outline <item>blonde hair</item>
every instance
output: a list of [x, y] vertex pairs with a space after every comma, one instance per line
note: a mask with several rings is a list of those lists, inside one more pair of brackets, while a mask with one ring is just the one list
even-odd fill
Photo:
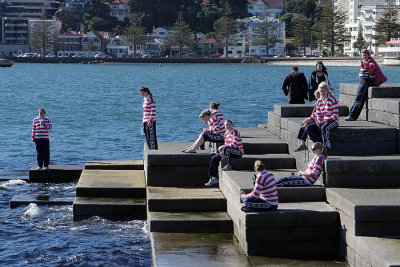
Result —
[[265, 163], [264, 165], [263, 161], [259, 160], [256, 160], [254, 164], [254, 169], [258, 172], [260, 172], [264, 170], [265, 168]]
[[211, 111], [208, 109], [203, 110], [200, 114], [199, 117], [199, 118], [206, 117], [204, 116], [209, 116], [210, 118], [211, 114]]
[[327, 147], [326, 149], [321, 142], [315, 142], [315, 144], [314, 142], [312, 146], [313, 146], [314, 148], [321, 149], [321, 153], [325, 159], [328, 157], [327, 151]]
[[329, 95], [332, 95], [332, 91], [329, 85], [324, 81], [322, 82], [318, 85], [318, 89], [317, 88], [316, 92], [318, 91], [318, 93], [321, 93], [321, 90], [324, 89], [328, 92]]

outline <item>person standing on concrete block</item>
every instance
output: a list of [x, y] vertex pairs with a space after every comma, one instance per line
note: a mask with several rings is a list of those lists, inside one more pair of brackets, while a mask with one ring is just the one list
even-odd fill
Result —
[[284, 81], [282, 85], [282, 89], [285, 95], [288, 96], [288, 100], [289, 104], [303, 104], [305, 103], [304, 99], [308, 99], [308, 85], [307, 80], [305, 77], [304, 73], [298, 72], [298, 67], [296, 66], [292, 66], [291, 71], [291, 73], [286, 76]]
[[330, 133], [338, 127], [339, 123], [339, 114], [338, 103], [335, 97], [333, 96], [329, 86], [328, 86], [326, 82], [322, 82], [319, 86], [318, 90], [320, 94], [320, 97], [317, 102], [315, 112], [308, 118], [304, 120], [304, 123], [313, 122], [305, 127], [304, 135], [299, 138], [305, 142], [308, 135], [313, 142], [322, 142], [324, 147], [331, 149], [330, 140]]
[[328, 83], [328, 85], [332, 88], [328, 78], [328, 74], [327, 69], [324, 65], [322, 61], [318, 61], [316, 64], [316, 70], [311, 73], [310, 80], [310, 87], [311, 87], [308, 93], [309, 93], [309, 101], [319, 100], [317, 99], [314, 94], [316, 90], [317, 90], [320, 83], [324, 81]]
[[52, 124], [49, 118], [46, 117], [46, 112], [44, 108], [39, 108], [38, 112], [38, 116], [33, 120], [32, 129], [32, 141], [35, 143], [37, 155], [37, 170], [42, 170], [40, 169], [48, 170], [50, 161], [49, 134], [49, 130], [53, 129], [52, 128]]
[[225, 167], [221, 170], [226, 171], [232, 170], [231, 163], [231, 158], [241, 158], [244, 152], [242, 141], [240, 134], [237, 130], [233, 128], [233, 122], [230, 120], [225, 120], [225, 125], [226, 131], [224, 137], [225, 144], [217, 149], [220, 153], [213, 156], [210, 162], [209, 171], [210, 180], [204, 185], [208, 187], [212, 186], [218, 183], [218, 166], [222, 158], [226, 163]]
[[323, 170], [324, 162], [327, 157], [327, 151], [320, 142], [315, 142], [312, 147], [312, 152], [314, 156], [310, 163], [305, 171], [301, 172], [301, 171], [296, 175], [280, 178], [276, 182], [276, 187], [297, 186], [310, 186], [314, 184], [319, 177]]
[[143, 132], [145, 133], [148, 149], [153, 150], [157, 150], [158, 148], [157, 138], [156, 131], [156, 103], [148, 87], [140, 87], [139, 92], [144, 99], [143, 106], [143, 117], [142, 122]]
[[254, 188], [248, 195], [241, 189], [240, 196], [241, 200], [245, 205], [241, 210], [247, 212], [250, 211], [272, 211], [277, 210], [278, 206], [278, 194], [275, 183], [275, 179], [273, 174], [265, 170], [265, 165], [261, 160], [257, 160], [254, 165], [254, 169], [257, 175]]
[[198, 136], [193, 144], [189, 147], [181, 151], [187, 153], [195, 153], [198, 148], [204, 149], [204, 144], [206, 140], [213, 143], [224, 143], [224, 135], [225, 129], [223, 121], [223, 115], [218, 109], [220, 105], [219, 103], [211, 102], [210, 105], [210, 109], [203, 110], [200, 114], [199, 117], [204, 123], [209, 125], [209, 128], [205, 130]]
[[376, 62], [370, 55], [370, 51], [368, 49], [364, 49], [361, 51], [362, 55], [362, 60], [359, 61], [361, 66], [359, 76], [360, 80], [355, 99], [355, 101], [350, 110], [348, 117], [345, 118], [346, 121], [353, 121], [357, 120], [361, 112], [365, 102], [368, 96], [368, 88], [371, 86], [378, 86], [387, 80], [387, 79], [382, 72], [379, 66]]

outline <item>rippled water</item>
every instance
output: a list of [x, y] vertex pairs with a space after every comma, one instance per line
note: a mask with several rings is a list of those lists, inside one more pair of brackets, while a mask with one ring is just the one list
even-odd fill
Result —
[[[234, 65], [182, 65], [176, 64], [106, 65], [40, 64], [15, 64], [12, 68], [0, 69], [2, 124], [0, 135], [0, 179], [26, 179], [29, 168], [35, 165], [35, 148], [30, 138], [32, 121], [39, 107], [44, 107], [53, 123], [51, 135], [51, 164], [82, 164], [89, 160], [141, 159], [144, 139], [140, 132], [142, 109], [142, 99], [136, 90], [143, 85], [150, 87], [157, 103], [157, 132], [159, 141], [191, 141], [204, 125], [197, 117], [200, 111], [208, 106], [210, 101], [219, 101], [225, 117], [233, 120], [236, 127], [257, 127], [257, 123], [267, 123], [267, 111], [273, 111], [273, 104], [288, 102], [281, 90], [282, 79], [289, 72], [290, 66]], [[45, 190], [53, 196], [75, 196], [75, 184], [45, 185], [31, 185], [19, 180], [0, 183], [0, 265], [19, 266], [26, 264], [37, 266], [61, 265], [66, 266], [123, 266], [127, 265], [146, 266], [151, 265], [151, 251], [145, 221], [113, 222], [99, 218], [93, 218], [79, 222], [72, 222], [72, 206], [40, 207], [32, 205], [9, 210], [8, 202], [16, 194], [30, 194]], [[357, 82], [358, 67], [338, 67], [328, 67], [330, 79], [337, 95], [340, 82]], [[399, 67], [382, 67], [390, 83], [400, 83]], [[313, 66], [300, 66], [300, 70], [308, 75], [313, 70]]]

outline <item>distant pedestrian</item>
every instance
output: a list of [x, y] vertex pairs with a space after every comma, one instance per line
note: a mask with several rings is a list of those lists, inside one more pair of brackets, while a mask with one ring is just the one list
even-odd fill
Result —
[[310, 87], [311, 87], [309, 91], [309, 101], [312, 101], [317, 100], [314, 95], [315, 91], [318, 89], [318, 85], [322, 82], [325, 81], [332, 89], [332, 87], [328, 78], [328, 74], [327, 69], [324, 65], [322, 61], [318, 61], [316, 64], [316, 70], [311, 73], [310, 80]]
[[314, 184], [319, 177], [323, 170], [324, 162], [327, 157], [327, 150], [323, 146], [321, 142], [315, 142], [312, 147], [312, 152], [314, 156], [310, 163], [305, 171], [301, 171], [296, 175], [292, 174], [291, 176], [280, 178], [276, 180], [276, 186], [279, 187], [284, 186], [282, 187], [291, 186], [310, 186]]
[[344, 119], [347, 121], [353, 121], [357, 120], [361, 112], [365, 102], [368, 96], [368, 88], [371, 86], [378, 86], [386, 81], [387, 79], [382, 72], [379, 66], [376, 62], [370, 55], [370, 51], [366, 49], [362, 49], [362, 60], [360, 60], [361, 70], [360, 68], [359, 76], [360, 80], [358, 89], [356, 94], [355, 101], [350, 110], [349, 116]]
[[272, 211], [277, 210], [278, 206], [278, 193], [275, 184], [275, 179], [273, 174], [265, 170], [265, 165], [261, 160], [257, 160], [254, 165], [254, 171], [256, 172], [256, 176], [254, 188], [249, 194], [245, 194], [243, 190], [240, 191], [240, 195], [241, 201], [246, 204], [241, 210], [247, 212], [250, 211]]
[[32, 129], [32, 141], [35, 143], [37, 155], [37, 170], [43, 169], [48, 171], [50, 160], [49, 134], [49, 132], [52, 128], [52, 124], [49, 118], [46, 117], [46, 112], [44, 108], [39, 108], [38, 112], [38, 116], [33, 120]]
[[156, 132], [156, 103], [148, 87], [140, 87], [139, 91], [141, 95], [144, 99], [143, 106], [143, 117], [142, 122], [143, 132], [145, 133], [147, 144], [149, 150], [157, 150], [158, 146]]
[[307, 92], [308, 94], [308, 85], [307, 80], [302, 72], [298, 72], [298, 67], [296, 66], [292, 66], [291, 71], [291, 73], [286, 76], [284, 81], [282, 85], [282, 89], [285, 95], [288, 96], [288, 100], [289, 104], [304, 104], [308, 97]]

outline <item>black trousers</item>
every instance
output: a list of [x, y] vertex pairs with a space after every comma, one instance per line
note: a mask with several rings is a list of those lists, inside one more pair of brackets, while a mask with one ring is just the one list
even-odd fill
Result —
[[218, 166], [221, 161], [222, 157], [224, 157], [226, 161], [227, 165], [231, 163], [231, 158], [239, 158], [243, 157], [239, 149], [235, 148], [228, 147], [224, 147], [220, 154], [219, 153], [213, 156], [210, 162], [209, 169], [209, 176], [212, 177], [219, 178], [218, 171]]
[[35, 142], [37, 154], [37, 163], [38, 167], [48, 167], [48, 166], [50, 162], [50, 155], [49, 140], [45, 139], [34, 139]]
[[158, 146], [156, 132], [156, 122], [152, 122], [150, 125], [148, 122], [144, 122], [143, 125], [143, 132], [145, 133], [147, 145], [149, 150], [158, 150]]

